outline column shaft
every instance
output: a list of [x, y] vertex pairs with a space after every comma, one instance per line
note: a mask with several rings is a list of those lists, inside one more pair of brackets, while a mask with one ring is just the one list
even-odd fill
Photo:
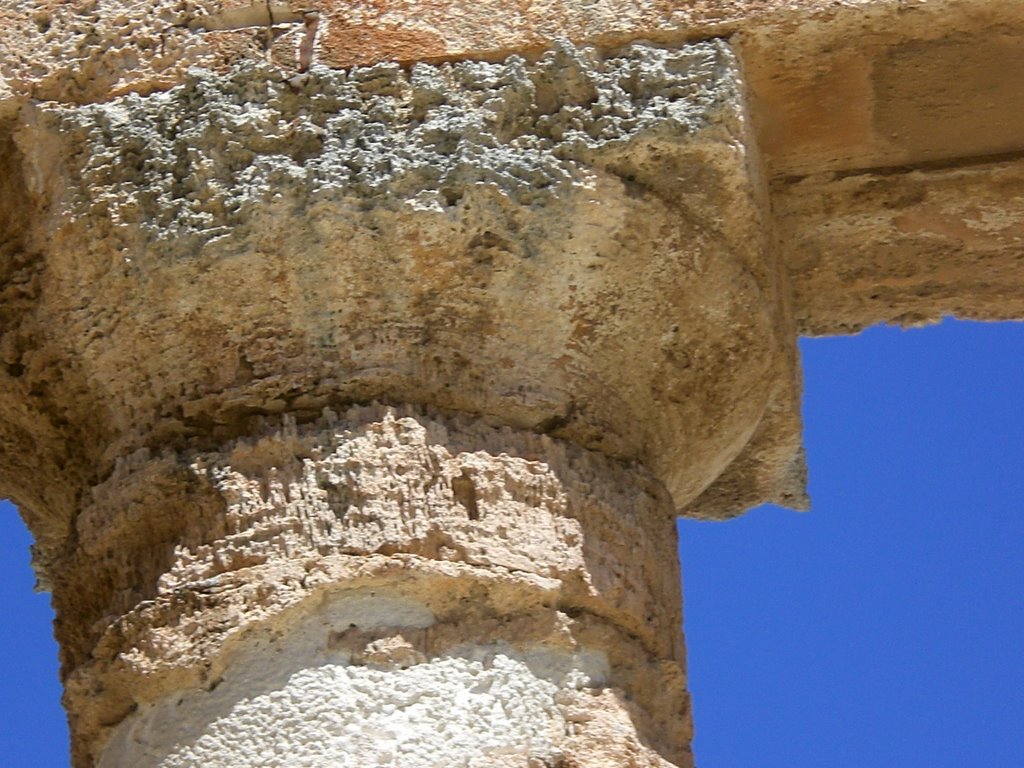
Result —
[[100, 767], [303, 766], [658, 766], [691, 765], [672, 505], [662, 486], [644, 471], [550, 438], [410, 408], [366, 407], [298, 427], [291, 418], [211, 452], [134, 458], [94, 491], [78, 522], [79, 540], [55, 589], [63, 645], [72, 666], [67, 698], [77, 741]]

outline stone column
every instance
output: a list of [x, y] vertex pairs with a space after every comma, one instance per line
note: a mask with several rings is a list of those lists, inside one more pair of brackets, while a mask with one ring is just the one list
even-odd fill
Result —
[[661, 484], [642, 471], [543, 435], [403, 409], [367, 406], [297, 427], [292, 419], [214, 451], [127, 462], [97, 490], [82, 514], [84, 531], [57, 595], [62, 616], [94, 629], [94, 644], [64, 650], [81, 656], [67, 687], [77, 730], [95, 740], [98, 766], [296, 766], [651, 766], [690, 765], [689, 729], [672, 506]]
[[170, 90], [120, 96], [96, 103], [26, 102], [7, 120], [3, 159], [18, 213], [8, 218], [2, 354], [0, 492], [13, 495], [38, 539], [36, 565], [54, 597], [77, 767], [113, 766], [687, 766], [692, 764], [672, 515], [724, 515], [766, 498], [797, 504], [803, 496], [793, 335], [735, 57], [724, 41], [589, 47], [558, 43], [534, 57], [287, 73], [254, 57], [226, 72], [192, 69]]

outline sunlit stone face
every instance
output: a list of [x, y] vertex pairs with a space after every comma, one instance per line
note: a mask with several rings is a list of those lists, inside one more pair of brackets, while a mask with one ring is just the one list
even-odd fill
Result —
[[603, 654], [542, 647], [513, 648], [505, 644], [462, 644], [429, 659], [424, 653], [426, 636], [435, 620], [427, 608], [409, 599], [362, 592], [330, 600], [283, 634], [255, 634], [241, 644], [220, 681], [208, 690], [172, 694], [137, 712], [118, 727], [98, 766], [102, 767], [165, 768], [263, 766], [321, 766], [335, 768], [382, 766], [421, 768], [444, 765], [489, 766], [517, 756], [521, 764], [531, 756], [542, 761], [554, 758], [568, 725], [563, 704], [580, 691], [602, 684], [608, 670]]

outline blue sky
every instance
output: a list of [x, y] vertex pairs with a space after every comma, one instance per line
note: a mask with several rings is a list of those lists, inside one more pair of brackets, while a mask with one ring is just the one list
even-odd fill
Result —
[[1024, 764], [1024, 324], [947, 324], [913, 331], [877, 327], [858, 337], [803, 340], [805, 438], [808, 452], [812, 512], [803, 515], [765, 506], [729, 523], [680, 523], [691, 690], [695, 698], [696, 754], [700, 768], [1021, 768]]
[[[697, 732], [695, 746], [699, 768], [1016, 768], [1024, 767], [1024, 324], [947, 323], [914, 331], [878, 327], [858, 336], [801, 341], [805, 374], [805, 421], [813, 510], [806, 515], [765, 507], [729, 523], [681, 522], [686, 627]], [[69, 764], [47, 596], [34, 594], [28, 563], [29, 537], [10, 505], [0, 505], [0, 598], [6, 609], [0, 624], [0, 667], [5, 695], [0, 700], [0, 751], [8, 768], [59, 768]]]

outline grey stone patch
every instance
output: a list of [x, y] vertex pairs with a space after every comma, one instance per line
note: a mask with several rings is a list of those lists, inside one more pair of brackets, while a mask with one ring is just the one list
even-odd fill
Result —
[[439, 210], [456, 204], [470, 187], [489, 184], [520, 205], [542, 204], [584, 176], [584, 167], [616, 154], [638, 140], [681, 139], [705, 130], [734, 130], [737, 88], [733, 55], [720, 40], [671, 49], [638, 42], [611, 54], [562, 43], [532, 63], [517, 55], [498, 63], [474, 61], [437, 65], [418, 63], [408, 70], [390, 62], [343, 72], [321, 67], [287, 81], [275, 67], [249, 63], [224, 76], [193, 68], [182, 86], [150, 96], [129, 95], [107, 103], [76, 107], [43, 106], [46, 122], [76, 147], [73, 189], [65, 202], [78, 216], [86, 212], [142, 231], [150, 242], [192, 240], [197, 246], [243, 227], [269, 201], [300, 209], [320, 201], [344, 202], [365, 208], [410, 206]]

